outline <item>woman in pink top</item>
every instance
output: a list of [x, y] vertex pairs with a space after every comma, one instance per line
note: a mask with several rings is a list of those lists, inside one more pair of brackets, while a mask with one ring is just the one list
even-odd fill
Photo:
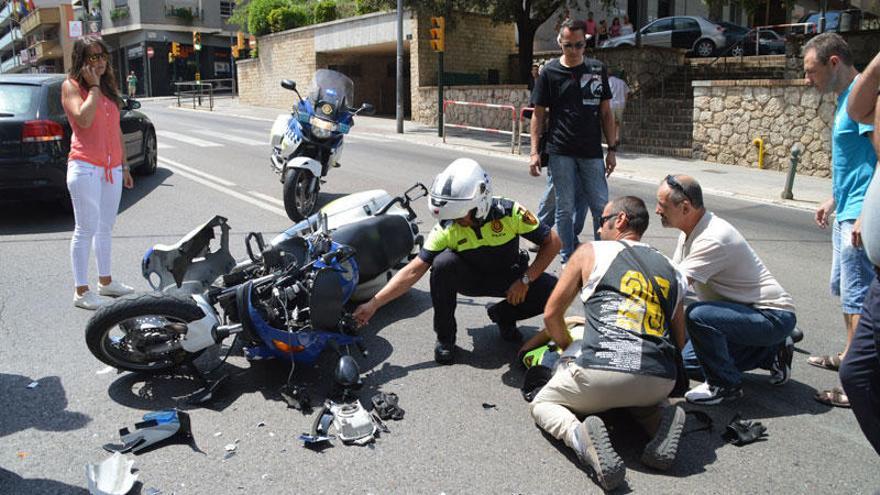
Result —
[[[62, 103], [72, 129], [71, 148], [68, 160], [67, 183], [73, 205], [76, 224], [70, 247], [75, 284], [74, 305], [84, 309], [94, 310], [116, 297], [134, 292], [132, 288], [112, 280], [110, 273], [111, 245], [111, 230], [118, 212], [122, 186], [133, 188], [133, 182], [123, 151], [119, 108], [122, 101], [114, 73], [109, 64], [109, 48], [100, 38], [84, 36], [76, 41], [73, 48], [71, 69], [62, 87]], [[99, 279], [97, 295], [89, 290], [88, 275], [88, 263], [91, 246], [94, 241]]]

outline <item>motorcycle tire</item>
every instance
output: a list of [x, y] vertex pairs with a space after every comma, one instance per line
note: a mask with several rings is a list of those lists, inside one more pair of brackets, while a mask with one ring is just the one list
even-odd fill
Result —
[[309, 190], [309, 187], [313, 181], [313, 174], [307, 170], [298, 168], [291, 168], [285, 172], [283, 192], [283, 199], [285, 210], [291, 221], [298, 222], [310, 216], [315, 208], [320, 187], [320, 181], [315, 181], [314, 190]]
[[[205, 316], [201, 308], [190, 298], [157, 293], [130, 294], [117, 299], [113, 303], [99, 308], [87, 324], [85, 334], [87, 346], [94, 356], [104, 363], [121, 370], [136, 372], [155, 373], [169, 370], [185, 362], [188, 352], [182, 349], [176, 349], [157, 356], [147, 356], [138, 346], [160, 344], [181, 338], [180, 328], [169, 328], [168, 324], [183, 325], [200, 319]], [[151, 329], [148, 324], [165, 322], [165, 326], [154, 325]], [[126, 327], [137, 323], [138, 329]], [[142, 334], [133, 338], [134, 330]], [[199, 353], [193, 353], [190, 357], [195, 358]], [[110, 335], [116, 329], [117, 335]], [[123, 336], [117, 337], [120, 332]]]

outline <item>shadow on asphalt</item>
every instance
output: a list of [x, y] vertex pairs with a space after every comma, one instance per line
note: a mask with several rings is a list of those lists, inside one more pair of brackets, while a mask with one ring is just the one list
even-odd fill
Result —
[[[0, 373], [0, 395], [7, 408], [13, 408], [11, 413], [5, 415], [0, 425], [0, 438], [31, 428], [42, 431], [60, 432], [76, 430], [84, 427], [91, 421], [90, 417], [84, 414], [67, 410], [68, 404], [65, 391], [58, 376], [50, 376], [34, 379], [21, 375]], [[27, 387], [33, 382], [38, 384], [32, 388]]]
[[[89, 494], [87, 489], [67, 484], [54, 480], [34, 478], [30, 479], [24, 478], [12, 472], [0, 467], [0, 484], [3, 488], [5, 493], [32, 494]], [[141, 493], [133, 489], [132, 493]]]
[[[72, 210], [68, 211], [57, 202], [14, 201], [0, 202], [0, 235], [17, 235], [72, 232], [74, 228], [74, 219]], [[160, 166], [152, 176], [134, 176], [135, 186], [132, 190], [123, 189], [119, 211], [121, 213], [144, 198], [157, 187], [165, 185], [164, 181], [173, 174]]]

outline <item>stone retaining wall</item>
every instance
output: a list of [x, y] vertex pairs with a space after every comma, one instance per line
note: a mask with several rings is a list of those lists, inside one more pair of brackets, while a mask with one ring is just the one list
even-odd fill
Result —
[[[516, 108], [516, 118], [518, 118], [520, 109], [528, 105], [530, 93], [525, 85], [502, 85], [498, 86], [459, 86], [444, 88], [444, 99], [449, 100], [512, 105]], [[447, 109], [445, 122], [480, 127], [507, 130], [511, 130], [511, 112], [505, 109], [451, 105]], [[437, 111], [438, 98], [436, 86], [418, 87], [419, 97], [419, 107], [412, 117], [418, 122], [429, 125], [437, 126]]]
[[800, 80], [722, 80], [722, 81], [693, 81], [694, 98], [693, 131], [694, 158], [709, 161], [753, 167], [758, 166], [758, 150], [752, 143], [756, 137], [764, 140], [764, 168], [782, 171], [788, 169], [791, 147], [796, 143], [801, 143], [804, 149], [798, 168], [798, 173], [830, 178], [831, 128], [837, 99], [831, 94], [821, 94]]

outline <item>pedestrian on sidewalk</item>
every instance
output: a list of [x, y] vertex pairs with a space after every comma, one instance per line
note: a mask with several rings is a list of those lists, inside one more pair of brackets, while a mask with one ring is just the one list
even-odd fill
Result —
[[[563, 243], [562, 253], [563, 264], [574, 251], [578, 243], [575, 225], [585, 217], [585, 210], [578, 220], [574, 218], [578, 203], [585, 201], [589, 207], [593, 222], [594, 237], [599, 227], [599, 218], [608, 198], [607, 178], [616, 166], [613, 117], [610, 106], [611, 95], [606, 67], [601, 61], [584, 57], [585, 39], [585, 25], [578, 21], [567, 21], [562, 24], [557, 40], [563, 51], [562, 57], [548, 62], [540, 74], [532, 94], [532, 105], [535, 109], [530, 128], [531, 146], [529, 173], [538, 178], [542, 164], [539, 141], [544, 129], [544, 117], [546, 110], [550, 112], [546, 143], [549, 171], [554, 188], [556, 229]], [[601, 143], [603, 133], [610, 144], [604, 163]]]
[[[837, 33], [823, 33], [811, 39], [804, 47], [804, 65], [806, 81], [822, 93], [831, 92], [837, 94], [837, 105], [832, 132], [832, 198], [820, 205], [815, 214], [815, 223], [824, 230], [831, 222], [833, 251], [831, 274], [831, 293], [840, 298], [847, 336], [845, 349], [838, 354], [811, 356], [808, 360], [809, 364], [822, 368], [837, 371], [851, 344], [871, 281], [874, 275], [872, 265], [861, 245], [861, 231], [856, 222], [862, 211], [865, 195], [877, 162], [877, 156], [872, 146], [871, 137], [874, 130], [872, 125], [858, 122], [849, 117], [847, 110], [848, 97], [859, 75], [853, 64], [851, 51], [846, 42]], [[849, 398], [839, 386], [818, 393], [815, 398], [822, 403], [842, 407], [850, 407]]]
[[[596, 41], [597, 29], [597, 25], [595, 21], [593, 12], [588, 12], [587, 18], [584, 22], [584, 31], [586, 35], [586, 41], [588, 46], [595, 46]], [[563, 28], [564, 23], [560, 27], [560, 33]]]
[[[119, 110], [122, 100], [113, 70], [109, 63], [109, 48], [99, 37], [87, 36], [76, 40], [72, 52], [72, 64], [67, 78], [62, 85], [62, 104], [72, 129], [67, 175], [67, 184], [74, 210], [75, 226], [70, 249], [75, 284], [74, 305], [83, 309], [94, 310], [110, 301], [109, 297], [117, 297], [134, 292], [132, 288], [111, 278], [111, 231], [118, 212], [122, 187], [133, 188], [133, 180], [123, 152]], [[89, 251], [94, 243], [99, 279], [97, 294], [90, 290], [88, 280]]]
[[[854, 230], [860, 230], [865, 251], [877, 274], [870, 285], [855, 332], [839, 372], [842, 386], [849, 400], [854, 413], [864, 434], [877, 453], [880, 454], [880, 356], [877, 349], [880, 344], [880, 268], [880, 176], [875, 172], [866, 193], [861, 215]], [[862, 123], [873, 123], [875, 129], [880, 127], [880, 100], [877, 92], [880, 85], [880, 53], [878, 53], [857, 81], [849, 95], [848, 112], [851, 118]], [[880, 133], [874, 132], [872, 136], [875, 153], [880, 154]]]
[[623, 22], [620, 29], [620, 35], [624, 35], [633, 34], [634, 28], [629, 19], [628, 15], [623, 15]]
[[612, 94], [611, 107], [615, 123], [615, 132], [613, 142], [619, 145], [621, 141], [621, 129], [628, 95], [630, 88], [624, 80], [625, 76], [622, 70], [617, 70], [609, 76], [609, 82]]
[[138, 79], [133, 70], [132, 70], [127, 78], [128, 96], [133, 99], [136, 93]]
[[[611, 444], [603, 422], [596, 414], [623, 407], [652, 438], [644, 449], [641, 459], [644, 464], [662, 470], [670, 469], [676, 457], [686, 414], [680, 406], [670, 406], [667, 399], [677, 381], [676, 354], [685, 343], [682, 302], [687, 289], [685, 276], [662, 253], [640, 240], [650, 221], [644, 201], [636, 197], [629, 196], [611, 200], [604, 209], [599, 230], [601, 240], [581, 245], [570, 260], [545, 307], [546, 338], [551, 339], [565, 351], [553, 376], [536, 396], [530, 407], [531, 416], [538, 426], [573, 449], [582, 463], [592, 468], [604, 490], [612, 490], [623, 482], [626, 468]], [[575, 296], [580, 296], [587, 322], [582, 340], [573, 342], [564, 321], [565, 314]], [[577, 420], [576, 414], [586, 417], [582, 423]]]
[[685, 324], [690, 339], [682, 354], [685, 367], [691, 377], [703, 378], [704, 382], [684, 394], [687, 401], [695, 404], [712, 405], [742, 397], [742, 372], [759, 368], [771, 370], [771, 385], [783, 385], [790, 379], [793, 344], [790, 337], [796, 323], [795, 309], [792, 298], [775, 279], [749, 244], [731, 224], [705, 209], [701, 187], [694, 178], [683, 175], [668, 175], [658, 188], [656, 210], [664, 227], [681, 230], [673, 258], [679, 269], [685, 274], [699, 301], [688, 306], [685, 312]]

